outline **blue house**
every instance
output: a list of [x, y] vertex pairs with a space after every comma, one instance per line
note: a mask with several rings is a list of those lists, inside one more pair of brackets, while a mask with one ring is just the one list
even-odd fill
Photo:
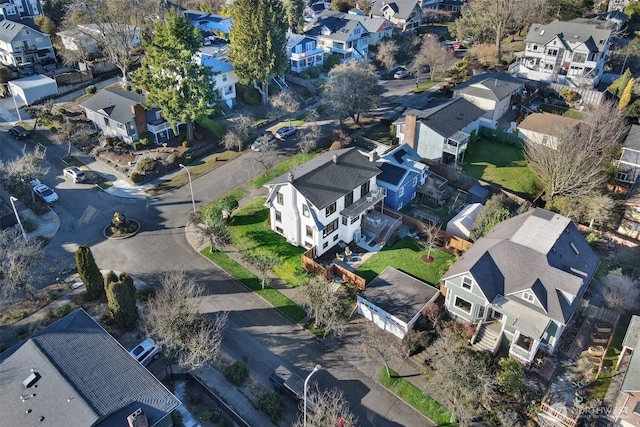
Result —
[[421, 162], [421, 158], [414, 149], [405, 143], [398, 146], [381, 157], [379, 166], [382, 171], [377, 177], [377, 185], [387, 189], [384, 201], [385, 206], [398, 211], [416, 197], [417, 189], [425, 183], [429, 174], [429, 167]]

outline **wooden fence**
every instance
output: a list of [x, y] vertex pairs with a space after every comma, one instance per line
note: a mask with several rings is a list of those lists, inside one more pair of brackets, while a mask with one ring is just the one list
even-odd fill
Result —
[[303, 254], [301, 260], [303, 268], [308, 272], [316, 276], [324, 278], [326, 280], [331, 281], [335, 276], [340, 277], [343, 281], [351, 284], [361, 290], [365, 290], [366, 283], [365, 279], [337, 264], [332, 263], [327, 269], [313, 260], [316, 256], [316, 248], [314, 247]]
[[306, 89], [312, 94], [316, 97], [318, 94], [318, 89], [313, 85], [311, 81], [296, 76], [291, 74], [285, 74], [285, 81], [293, 83]]

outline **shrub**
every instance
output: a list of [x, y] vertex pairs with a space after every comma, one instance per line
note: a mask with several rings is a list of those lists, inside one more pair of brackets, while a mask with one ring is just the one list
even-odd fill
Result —
[[184, 426], [182, 413], [176, 410], [171, 413], [171, 417], [172, 425], [176, 427], [180, 427]]
[[326, 70], [330, 70], [337, 65], [340, 64], [341, 61], [339, 56], [335, 54], [330, 54], [327, 58], [326, 62], [324, 64]]
[[89, 85], [86, 89], [86, 93], [89, 94], [94, 94], [98, 91], [97, 90], [96, 86], [92, 85]]
[[174, 164], [178, 161], [178, 157], [177, 154], [173, 153], [169, 155], [166, 160], [167, 164], [171, 164], [170, 165]]
[[142, 182], [143, 178], [140, 174], [134, 171], [130, 175], [130, 179], [132, 183], [136, 184]]
[[193, 136], [195, 140], [200, 141], [204, 140], [203, 139], [203, 135], [199, 133], [195, 132], [194, 132]]
[[131, 91], [132, 90], [132, 86], [128, 84], [125, 86], [125, 90], [127, 91]]
[[136, 167], [136, 171], [143, 174], [151, 172], [155, 169], [156, 164], [156, 160], [152, 158], [148, 157], [143, 157], [137, 161]]
[[76, 251], [75, 258], [77, 271], [80, 278], [85, 285], [87, 290], [88, 297], [91, 301], [97, 299], [104, 295], [104, 279], [98, 267], [92, 254], [91, 250], [88, 246], [82, 245]]
[[256, 105], [260, 104], [261, 100], [261, 96], [259, 92], [255, 89], [253, 88], [248, 88], [244, 93], [243, 97], [244, 101], [251, 105]]
[[317, 78], [319, 77], [321, 72], [321, 68], [318, 66], [312, 66], [307, 69], [306, 72], [311, 78]]
[[588, 244], [593, 247], [595, 247], [599, 245], [600, 242], [601, 244], [602, 239], [599, 235], [591, 231], [585, 235], [585, 239]]
[[185, 141], [187, 140], [181, 142], [183, 143], [181, 144], [183, 148], [187, 148], [191, 146], [190, 145], [189, 141]]
[[151, 132], [145, 132], [140, 135], [139, 140], [145, 146], [150, 146], [154, 144], [154, 138]]
[[145, 286], [137, 291], [137, 298], [141, 301], [145, 302], [154, 297], [156, 293], [156, 292], [155, 288], [149, 286]]
[[113, 137], [109, 136], [108, 135], [105, 139], [105, 145], [109, 146], [113, 146], [114, 145], [114, 141]]
[[227, 380], [231, 383], [237, 386], [241, 386], [249, 375], [249, 371], [245, 363], [241, 361], [237, 361], [232, 364], [228, 366], [224, 369], [224, 375]]
[[306, 80], [309, 80], [310, 78], [309, 74], [305, 73], [299, 73], [299, 77]]
[[60, 318], [61, 318], [65, 316], [71, 312], [71, 305], [69, 304], [64, 304], [56, 309], [55, 312], [57, 317]]
[[140, 88], [136, 88], [135, 91], [137, 94], [142, 94], [142, 89]]
[[133, 141], [132, 144], [133, 150], [136, 151], [142, 150], [145, 146], [145, 145], [143, 142], [139, 141]]
[[281, 399], [279, 395], [275, 392], [271, 390], [267, 390], [259, 394], [258, 397], [257, 407], [267, 415], [271, 421], [275, 424], [279, 421], [283, 408]]
[[217, 138], [221, 138], [225, 133], [225, 129], [222, 124], [207, 117], [199, 119], [198, 124], [206, 129], [213, 134], [213, 136]]

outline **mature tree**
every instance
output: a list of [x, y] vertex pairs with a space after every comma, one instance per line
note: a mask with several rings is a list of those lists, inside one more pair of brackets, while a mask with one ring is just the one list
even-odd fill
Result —
[[547, 12], [548, 22], [554, 19], [558, 19], [562, 21], [569, 21], [573, 19], [582, 17], [586, 13], [585, 0], [549, 0], [548, 3]]
[[212, 73], [210, 68], [196, 64], [192, 58], [201, 45], [202, 37], [198, 29], [191, 25], [190, 21], [176, 12], [170, 11], [163, 21], [157, 22], [154, 29], [153, 41], [147, 45], [147, 50], [141, 66], [133, 75], [135, 82], [148, 90], [147, 103], [159, 106], [163, 116], [176, 131], [179, 123], [187, 123], [187, 141], [193, 141], [193, 123], [213, 112], [216, 95], [212, 83]]
[[399, 51], [399, 47], [395, 40], [391, 39], [384, 39], [378, 46], [378, 51], [376, 55], [376, 58], [389, 73], [396, 63], [396, 57]]
[[228, 220], [228, 219], [234, 211], [238, 209], [239, 203], [237, 199], [232, 195], [228, 195], [219, 200], [218, 205], [222, 212], [223, 217]]
[[249, 253], [247, 257], [249, 262], [255, 266], [259, 273], [261, 281], [261, 286], [263, 290], [268, 284], [270, 280], [270, 273], [274, 268], [282, 263], [281, 258], [276, 255], [266, 252]]
[[105, 278], [105, 290], [107, 298], [107, 305], [112, 316], [119, 326], [128, 330], [136, 326], [139, 316], [138, 310], [136, 304], [136, 291], [130, 276], [125, 273], [121, 274], [119, 279], [114, 272], [110, 271]]
[[328, 389], [320, 389], [315, 383], [315, 387], [307, 393], [308, 402], [313, 402], [312, 409], [307, 410], [306, 425], [304, 421], [303, 413], [299, 415], [297, 421], [292, 425], [295, 427], [303, 427], [303, 425], [310, 427], [355, 427], [358, 421], [357, 417], [353, 415], [350, 409], [349, 404], [342, 391], [335, 387]]
[[501, 390], [507, 395], [511, 397], [516, 401], [520, 400], [525, 389], [525, 377], [523, 365], [515, 360], [510, 358], [501, 358], [499, 361], [499, 368], [496, 374], [497, 383]]
[[630, 21], [636, 21], [640, 20], [640, 2], [635, 0], [633, 0], [628, 3], [624, 10], [624, 13], [628, 16]]
[[66, 120], [62, 125], [60, 129], [57, 134], [58, 141], [62, 142], [66, 141], [67, 145], [67, 155], [71, 155], [71, 150], [76, 134], [80, 131], [80, 127], [75, 121]]
[[74, 13], [68, 13], [65, 20], [66, 26], [80, 32], [85, 37], [95, 42], [100, 48], [104, 56], [121, 70], [123, 80], [127, 81], [129, 72], [135, 58], [131, 51], [141, 37], [142, 32], [149, 26], [154, 16], [158, 16], [160, 9], [160, 0], [73, 0], [69, 9]]
[[356, 0], [356, 7], [363, 11], [364, 15], [369, 15], [371, 8], [371, 3], [373, 3], [369, 0]]
[[556, 148], [548, 147], [542, 144], [530, 143], [525, 144], [525, 153], [529, 167], [539, 178], [545, 192], [545, 200], [550, 201], [558, 197], [588, 197], [594, 194], [608, 179], [606, 171], [612, 160], [619, 143], [626, 134], [627, 127], [625, 117], [612, 102], [607, 102], [599, 106], [592, 106], [586, 110], [584, 119], [579, 125], [556, 130]]
[[99, 298], [104, 295], [104, 279], [102, 274], [96, 263], [90, 248], [85, 245], [80, 245], [76, 251], [75, 255], [76, 267], [80, 278], [84, 284], [87, 290], [87, 295], [90, 300], [94, 300]]
[[241, 151], [246, 141], [249, 137], [253, 128], [253, 120], [249, 117], [241, 114], [236, 118], [232, 120], [233, 124], [226, 132], [222, 139], [223, 146], [228, 149], [233, 149], [237, 147], [239, 153]]
[[585, 211], [583, 220], [589, 222], [589, 227], [593, 228], [596, 223], [602, 226], [609, 226], [612, 220], [613, 214], [617, 206], [615, 200], [610, 195], [603, 192], [598, 192], [593, 194], [587, 199], [582, 202], [586, 202]]
[[39, 27], [40, 31], [51, 36], [51, 37], [55, 37], [57, 32], [57, 27], [55, 23], [52, 19], [42, 13], [41, 15], [34, 19], [34, 23]]
[[337, 65], [330, 72], [322, 93], [325, 105], [337, 115], [341, 125], [349, 116], [357, 124], [359, 123], [360, 115], [373, 109], [378, 105], [380, 89], [378, 85], [378, 75], [373, 65], [359, 61], [352, 61]]
[[286, 54], [286, 41], [287, 23], [282, 0], [234, 0], [232, 8], [232, 18], [234, 22], [230, 32], [230, 42], [228, 56], [240, 83], [252, 86], [260, 92], [262, 100], [262, 105], [267, 105], [269, 96], [268, 88], [269, 82], [273, 76], [280, 76], [285, 72], [288, 66], [288, 60]]
[[320, 137], [321, 131], [320, 127], [317, 122], [318, 114], [315, 109], [306, 114], [305, 120], [305, 126], [302, 126], [299, 131], [299, 147], [302, 153], [308, 153], [314, 151], [317, 147], [317, 142]]
[[488, 234], [495, 225], [516, 215], [520, 207], [516, 201], [501, 194], [496, 194], [489, 198], [475, 220], [471, 228], [470, 239], [474, 241]]
[[355, 1], [353, 0], [331, 0], [331, 10], [343, 12], [348, 12], [350, 9], [354, 7]]
[[0, 298], [4, 301], [11, 301], [32, 295], [34, 291], [33, 285], [40, 276], [36, 267], [41, 265], [45, 259], [45, 254], [43, 250], [42, 244], [34, 240], [25, 240], [22, 234], [18, 232], [13, 235], [7, 231], [0, 234], [0, 277]]
[[303, 34], [305, 23], [303, 17], [304, 10], [306, 5], [304, 0], [285, 0], [285, 9], [287, 18], [288, 26], [294, 31], [299, 34]]
[[199, 312], [197, 299], [202, 293], [202, 289], [192, 278], [187, 278], [183, 272], [171, 272], [161, 277], [161, 286], [154, 297], [148, 301], [146, 311], [143, 315], [142, 320], [143, 330], [165, 348], [169, 357], [174, 360], [180, 365], [187, 368], [199, 368], [214, 361], [219, 351], [225, 327], [227, 323], [228, 313], [224, 312], [208, 315], [204, 315]]
[[333, 333], [337, 335], [341, 335], [346, 325], [346, 320], [344, 314], [343, 294], [341, 290], [334, 290], [331, 284], [325, 280], [318, 278], [314, 278], [304, 283], [300, 288], [300, 291], [304, 306], [308, 309], [309, 313], [314, 319], [314, 328], [324, 328], [324, 336]]
[[54, 107], [53, 100], [49, 100], [41, 104], [33, 104], [27, 107], [26, 109], [33, 118], [35, 119], [33, 125], [33, 131], [35, 132], [39, 123], [43, 123], [46, 124], [51, 122], [56, 116], [53, 111]]
[[209, 239], [210, 243], [210, 251], [214, 252], [217, 246], [227, 246], [231, 241], [231, 236], [227, 221], [223, 216], [221, 211], [216, 209], [206, 209], [195, 214], [192, 219], [197, 225], [198, 231], [205, 237]]
[[442, 240], [440, 227], [440, 223], [435, 225], [425, 225], [420, 228], [419, 232], [420, 240], [428, 247], [427, 254], [427, 258], [432, 259], [430, 254], [433, 248], [440, 244], [441, 244]]
[[383, 331], [372, 322], [366, 321], [365, 327], [355, 340], [359, 350], [363, 354], [369, 359], [378, 362], [382, 361], [384, 365], [388, 378], [391, 378], [391, 372], [390, 363], [392, 359], [402, 356], [400, 341], [395, 338], [390, 336], [387, 332]]
[[259, 169], [265, 174], [277, 164], [279, 159], [278, 154], [278, 148], [276, 144], [263, 144], [258, 151], [253, 154], [252, 156], [244, 158], [242, 162], [248, 170], [253, 172]]
[[619, 78], [613, 81], [607, 88], [607, 89], [611, 94], [619, 99], [622, 95], [623, 92], [627, 86], [628, 82], [633, 78], [630, 68], [626, 68]]
[[41, 2], [42, 6], [43, 15], [47, 16], [53, 21], [56, 26], [60, 26], [67, 12], [67, 10], [72, 3], [72, 0], [45, 0]]
[[621, 110], [623, 110], [631, 103], [634, 91], [635, 79], [631, 78], [628, 82], [626, 86], [623, 91], [619, 101], [618, 108]]
[[422, 71], [429, 66], [431, 82], [434, 80], [436, 73], [444, 73], [454, 66], [456, 60], [452, 51], [447, 49], [440, 44], [436, 37], [424, 37], [421, 44], [420, 49], [415, 58], [410, 68], [411, 72], [415, 74], [417, 79]]
[[636, 282], [630, 277], [623, 274], [620, 268], [610, 272], [603, 280], [603, 288], [602, 293], [605, 304], [611, 309], [623, 313], [637, 308], [638, 302], [638, 298], [640, 295], [640, 288]]
[[35, 202], [35, 198], [30, 181], [34, 179], [39, 179], [47, 173], [50, 168], [43, 166], [43, 161], [45, 157], [45, 151], [38, 145], [34, 150], [28, 153], [24, 146], [22, 153], [19, 157], [9, 161], [0, 161], [0, 180], [5, 190], [15, 197], [24, 200], [30, 199]]
[[[271, 105], [275, 108], [281, 111], [286, 114], [292, 114], [297, 112], [300, 110], [301, 104], [298, 99], [296, 94], [293, 90], [287, 89], [279, 92], [278, 94], [271, 98]], [[288, 116], [289, 126], [291, 126], [291, 118], [292, 117]]]
[[211, 13], [218, 13], [224, 5], [226, 0], [185, 0], [181, 2], [180, 6], [184, 7], [188, 9], [193, 9]]

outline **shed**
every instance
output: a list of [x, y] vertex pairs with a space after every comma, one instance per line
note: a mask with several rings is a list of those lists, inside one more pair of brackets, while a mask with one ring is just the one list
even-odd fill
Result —
[[484, 204], [488, 200], [489, 196], [489, 189], [479, 184], [476, 184], [469, 189], [466, 202], [469, 204], [479, 203]]
[[383, 329], [402, 339], [406, 335], [418, 318], [423, 308], [426, 304], [435, 300], [439, 294], [439, 290], [434, 287], [392, 267], [388, 267], [357, 296], [357, 312]]
[[27, 105], [30, 105], [39, 100], [58, 93], [58, 89], [56, 81], [53, 79], [44, 75], [34, 75], [27, 77], [10, 81], [8, 82], [11, 92], [16, 99], [16, 102], [19, 101]]
[[446, 232], [463, 239], [468, 240], [470, 235], [472, 226], [483, 207], [482, 203], [474, 203], [468, 205], [446, 224]]

